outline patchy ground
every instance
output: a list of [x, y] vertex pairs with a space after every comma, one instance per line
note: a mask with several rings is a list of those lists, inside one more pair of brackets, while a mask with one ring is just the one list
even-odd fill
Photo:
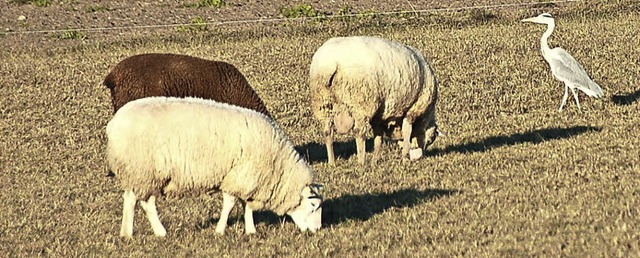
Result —
[[[78, 28], [99, 28], [188, 23], [193, 18], [200, 17], [209, 22], [214, 22], [282, 18], [283, 14], [282, 9], [295, 7], [306, 4], [324, 15], [336, 15], [346, 11], [355, 13], [423, 10], [492, 5], [515, 4], [523, 1], [511, 0], [494, 1], [490, 0], [472, 1], [413, 0], [409, 1], [377, 0], [353, 1], [338, 0], [326, 1], [315, 0], [305, 1], [225, 1], [226, 5], [219, 7], [192, 7], [199, 1], [178, 1], [174, 0], [164, 1], [51, 1], [52, 5], [45, 7], [40, 7], [29, 4], [20, 4], [10, 0], [0, 3], [0, 7], [3, 11], [0, 21], [0, 28], [10, 31], [40, 30]], [[26, 20], [19, 20], [18, 16], [25, 16]]]
[[[92, 1], [55, 1], [48, 7], [15, 4], [11, 0], [0, 3], [0, 27], [12, 31], [74, 28], [70, 33], [0, 34], [0, 253], [6, 256], [99, 257], [145, 256], [292, 257], [412, 257], [416, 256], [525, 257], [636, 257], [640, 256], [640, 137], [640, 70], [638, 41], [640, 18], [638, 1], [592, 1], [415, 14], [379, 15], [327, 20], [291, 21], [201, 27], [197, 26], [99, 31], [77, 31], [81, 28], [186, 23], [198, 15], [208, 21], [238, 20], [234, 17], [279, 17], [279, 6], [268, 1], [214, 8], [181, 7], [177, 1]], [[123, 195], [117, 179], [106, 177], [104, 128], [112, 115], [108, 91], [100, 84], [111, 67], [127, 56], [147, 52], [171, 52], [230, 62], [244, 73], [278, 122], [314, 168], [326, 187], [322, 229], [314, 234], [300, 233], [289, 219], [283, 223], [274, 213], [258, 212], [256, 219], [257, 235], [244, 236], [241, 206], [233, 210], [226, 236], [213, 234], [222, 202], [220, 193], [178, 199], [164, 198], [158, 201], [159, 216], [169, 233], [165, 238], [154, 237], [141, 209], [137, 209], [133, 240], [118, 237]], [[399, 160], [400, 149], [392, 142], [385, 143], [380, 163], [361, 167], [356, 163], [354, 142], [347, 135], [336, 140], [337, 166], [328, 167], [319, 125], [311, 116], [307, 82], [308, 66], [313, 53], [327, 38], [344, 35], [375, 35], [406, 43], [421, 51], [434, 68], [439, 83], [438, 122], [447, 137], [439, 137], [423, 159], [409, 163]], [[568, 49], [603, 88], [607, 96], [598, 100], [581, 94], [582, 113], [571, 100], [563, 112], [557, 111], [563, 91], [562, 85], [553, 79], [539, 51], [539, 40], [545, 26], [518, 22], [543, 11], [552, 12], [559, 22], [550, 44]], [[348, 3], [356, 14], [399, 9], [440, 7], [450, 1], [374, 1], [326, 1], [305, 1], [323, 12], [336, 13]], [[451, 1], [460, 6], [472, 1]]]
[[[30, 2], [50, 2], [50, 5], [44, 7], [29, 4], [27, 0], [8, 0], [0, 3], [0, 32], [10, 33], [15, 36], [3, 38], [2, 43], [5, 47], [26, 46], [34, 48], [44, 48], [61, 43], [50, 38], [80, 37], [76, 34], [65, 33], [59, 30], [77, 31], [86, 36], [85, 30], [90, 30], [102, 40], [106, 38], [118, 38], [127, 35], [174, 32], [177, 24], [189, 24], [196, 21], [208, 23], [250, 21], [237, 25], [246, 28], [259, 26], [265, 23], [269, 24], [274, 22], [254, 22], [258, 20], [267, 20], [285, 18], [287, 12], [282, 9], [306, 10], [302, 7], [307, 5], [318, 15], [350, 15], [407, 11], [424, 11], [428, 14], [442, 12], [457, 12], [478, 6], [492, 6], [492, 13], [504, 16], [522, 15], [522, 1], [514, 0], [449, 1], [435, 0], [413, 0], [409, 1], [379, 0], [354, 1], [342, 0], [322, 1], [318, 0], [306, 1], [227, 1], [223, 7], [195, 7], [199, 0], [185, 1], [91, 1], [79, 0], [57, 1], [43, 0]], [[539, 7], [555, 8], [555, 4], [529, 5], [524, 4], [524, 8]], [[395, 15], [390, 17], [407, 17]], [[40, 32], [35, 34], [29, 32]]]

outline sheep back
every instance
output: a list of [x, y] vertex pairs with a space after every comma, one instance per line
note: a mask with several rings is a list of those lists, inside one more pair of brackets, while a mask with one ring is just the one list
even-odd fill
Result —
[[107, 126], [107, 160], [110, 168], [121, 181], [123, 189], [134, 191], [138, 198], [146, 199], [151, 195], [156, 195], [168, 190], [175, 191], [220, 190], [247, 201], [254, 209], [270, 209], [279, 214], [283, 214], [300, 204], [302, 188], [314, 182], [314, 172], [294, 149], [289, 140], [273, 121], [263, 114], [251, 110], [209, 100], [192, 98], [152, 97], [135, 100], [124, 105], [114, 116]]
[[270, 117], [268, 110], [258, 95], [250, 85], [242, 73], [234, 65], [220, 61], [213, 61], [190, 56], [173, 54], [150, 53], [131, 56], [118, 63], [104, 79], [103, 84], [110, 89], [114, 113], [125, 104], [130, 101], [141, 98], [155, 96], [184, 97], [197, 97], [209, 99], [255, 110]]

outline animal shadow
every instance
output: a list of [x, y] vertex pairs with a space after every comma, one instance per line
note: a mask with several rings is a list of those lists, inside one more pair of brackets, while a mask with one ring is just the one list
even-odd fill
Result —
[[625, 94], [617, 94], [612, 96], [611, 99], [616, 105], [628, 105], [632, 104], [640, 99], [640, 90], [634, 91], [636, 92]]
[[[403, 189], [388, 193], [370, 193], [359, 195], [344, 195], [336, 198], [324, 200], [323, 205], [322, 216], [323, 226], [334, 225], [350, 220], [366, 221], [375, 215], [380, 214], [391, 208], [397, 208], [410, 207], [442, 197], [461, 192], [457, 190], [429, 189], [425, 190], [407, 189]], [[282, 217], [271, 211], [254, 211], [254, 220], [255, 224], [264, 223], [268, 225], [276, 225], [282, 223]], [[211, 218], [196, 226], [200, 229], [206, 229], [211, 227], [215, 227], [219, 218]], [[229, 216], [228, 227], [237, 223], [244, 223], [242, 214], [238, 213], [238, 216]], [[291, 222], [291, 218], [286, 220]]]
[[[425, 156], [444, 155], [454, 152], [462, 153], [483, 152], [499, 147], [527, 143], [532, 143], [537, 144], [545, 141], [569, 138], [590, 131], [601, 131], [601, 128], [590, 126], [575, 126], [567, 128], [549, 128], [533, 130], [523, 133], [516, 133], [506, 136], [491, 136], [477, 142], [453, 145], [450, 145], [444, 148], [431, 148], [426, 151]], [[327, 152], [324, 144], [311, 142], [296, 147], [296, 150], [311, 163], [327, 160]], [[355, 140], [345, 142], [334, 142], [334, 150], [336, 157], [347, 159], [356, 154]], [[366, 143], [367, 148], [366, 151], [370, 153], [373, 149], [373, 139], [368, 139]]]
[[403, 189], [388, 193], [370, 193], [359, 195], [344, 195], [337, 198], [330, 199], [323, 201], [323, 213], [322, 215], [323, 225], [335, 225], [350, 220], [366, 221], [375, 215], [380, 214], [391, 208], [397, 208], [410, 207], [442, 197], [455, 194], [459, 192], [458, 190], [430, 189], [425, 190], [407, 189]]
[[[265, 210], [258, 211], [253, 211], [254, 223], [256, 226], [261, 223], [264, 223], [268, 225], [276, 225], [282, 222], [282, 217], [271, 211]], [[239, 223], [243, 225], [244, 228], [244, 218], [243, 214], [244, 210], [243, 206], [237, 206], [233, 208], [238, 210], [235, 216], [233, 211], [230, 215], [227, 224], [227, 230], [229, 230], [229, 227]], [[216, 217], [212, 217], [207, 220], [196, 225], [197, 228], [202, 230], [207, 229], [211, 227], [215, 227], [217, 225], [219, 218], [217, 215]], [[290, 219], [287, 220], [290, 221]]]
[[[297, 146], [295, 148], [299, 154], [306, 158], [309, 163], [313, 163], [321, 161], [327, 161], [328, 157], [325, 144], [323, 143], [310, 142], [303, 145]], [[342, 142], [334, 141], [333, 145], [336, 158], [348, 159], [352, 156], [356, 154], [356, 147], [355, 140], [351, 140], [346, 142]], [[370, 152], [373, 151], [373, 139], [366, 139], [366, 152]]]
[[444, 148], [436, 148], [428, 150], [426, 156], [443, 155], [455, 152], [461, 153], [484, 152], [499, 147], [527, 143], [532, 143], [536, 144], [547, 141], [568, 138], [590, 131], [600, 131], [601, 128], [590, 126], [573, 126], [575, 127], [563, 128], [551, 128], [539, 129], [522, 133], [516, 133], [506, 136], [494, 136], [488, 137], [480, 141], [455, 145], [451, 145]]

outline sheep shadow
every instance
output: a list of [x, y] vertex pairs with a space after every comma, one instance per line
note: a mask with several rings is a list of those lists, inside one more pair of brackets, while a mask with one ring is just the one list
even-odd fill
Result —
[[625, 94], [617, 94], [612, 96], [611, 99], [616, 105], [630, 105], [636, 102], [640, 99], [640, 89], [636, 91], [631, 93]]
[[[419, 190], [413, 189], [404, 189], [394, 191], [390, 193], [370, 193], [358, 195], [345, 195], [335, 198], [324, 200], [323, 205], [322, 216], [323, 226], [336, 225], [351, 220], [365, 221], [392, 208], [400, 208], [411, 207], [443, 197], [459, 193], [459, 190], [434, 189]], [[254, 224], [264, 223], [268, 225], [276, 225], [281, 223], [282, 217], [271, 211], [256, 211], [254, 214]], [[196, 226], [201, 229], [206, 229], [211, 227], [215, 227], [219, 218], [211, 218], [204, 222]], [[229, 217], [228, 226], [238, 223], [243, 220], [242, 216], [239, 212], [235, 218], [233, 215]], [[290, 222], [292, 220], [286, 219]]]
[[365, 221], [392, 208], [402, 208], [411, 207], [443, 197], [459, 193], [459, 190], [439, 189], [428, 189], [424, 190], [408, 189], [402, 189], [387, 193], [370, 193], [359, 195], [345, 195], [335, 198], [323, 201], [323, 215], [322, 213], [323, 226], [339, 224], [349, 220]]
[[[275, 225], [281, 223], [282, 217], [271, 211], [265, 210], [262, 210], [253, 212], [254, 222], [255, 225], [262, 223], [269, 225]], [[236, 215], [234, 216], [233, 210], [229, 217], [227, 223], [227, 227], [233, 226], [238, 223], [244, 225], [244, 218], [243, 214], [244, 210], [243, 206], [237, 204], [234, 208]], [[217, 224], [219, 219], [219, 215], [215, 217], [212, 217], [205, 221], [197, 224], [196, 227], [201, 230], [207, 229], [211, 227], [215, 227]]]
[[455, 152], [462, 153], [481, 152], [485, 152], [492, 149], [504, 146], [512, 146], [512, 145], [528, 143], [538, 144], [546, 141], [570, 138], [576, 135], [591, 131], [601, 131], [602, 128], [590, 126], [575, 126], [567, 128], [549, 128], [533, 130], [523, 133], [516, 133], [506, 136], [494, 136], [488, 137], [480, 141], [455, 145], [450, 145], [444, 148], [435, 148], [427, 150], [425, 157], [426, 156], [444, 155]]
[[[295, 148], [298, 153], [304, 157], [308, 162], [313, 163], [322, 161], [325, 162], [329, 159], [328, 158], [325, 144], [323, 143], [310, 142], [303, 145], [297, 146]], [[344, 142], [334, 141], [333, 147], [336, 159], [348, 159], [352, 156], [356, 154], [356, 147], [355, 140], [351, 140]], [[373, 138], [366, 140], [366, 152], [370, 152], [373, 151]]]
[[[428, 148], [424, 156], [446, 155], [455, 152], [461, 153], [484, 152], [499, 147], [527, 143], [531, 143], [536, 144], [551, 140], [570, 138], [576, 135], [591, 131], [601, 131], [601, 128], [590, 126], [574, 126], [567, 128], [547, 128], [534, 130], [523, 133], [516, 133], [506, 136], [491, 136], [477, 142], [454, 145], [450, 145], [444, 148]], [[296, 150], [311, 163], [322, 161], [327, 161], [327, 152], [324, 144], [312, 142], [300, 146], [296, 146]], [[334, 151], [337, 158], [347, 159], [356, 154], [355, 140], [345, 142], [334, 142]], [[370, 153], [373, 149], [373, 139], [367, 139], [366, 145], [367, 147], [366, 151]]]

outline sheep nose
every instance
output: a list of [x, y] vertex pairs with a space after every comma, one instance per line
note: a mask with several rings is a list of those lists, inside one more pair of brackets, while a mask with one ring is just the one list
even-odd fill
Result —
[[316, 225], [318, 226], [312, 226], [308, 228], [310, 232], [311, 231], [313, 233], [320, 229], [321, 227], [321, 225]]

